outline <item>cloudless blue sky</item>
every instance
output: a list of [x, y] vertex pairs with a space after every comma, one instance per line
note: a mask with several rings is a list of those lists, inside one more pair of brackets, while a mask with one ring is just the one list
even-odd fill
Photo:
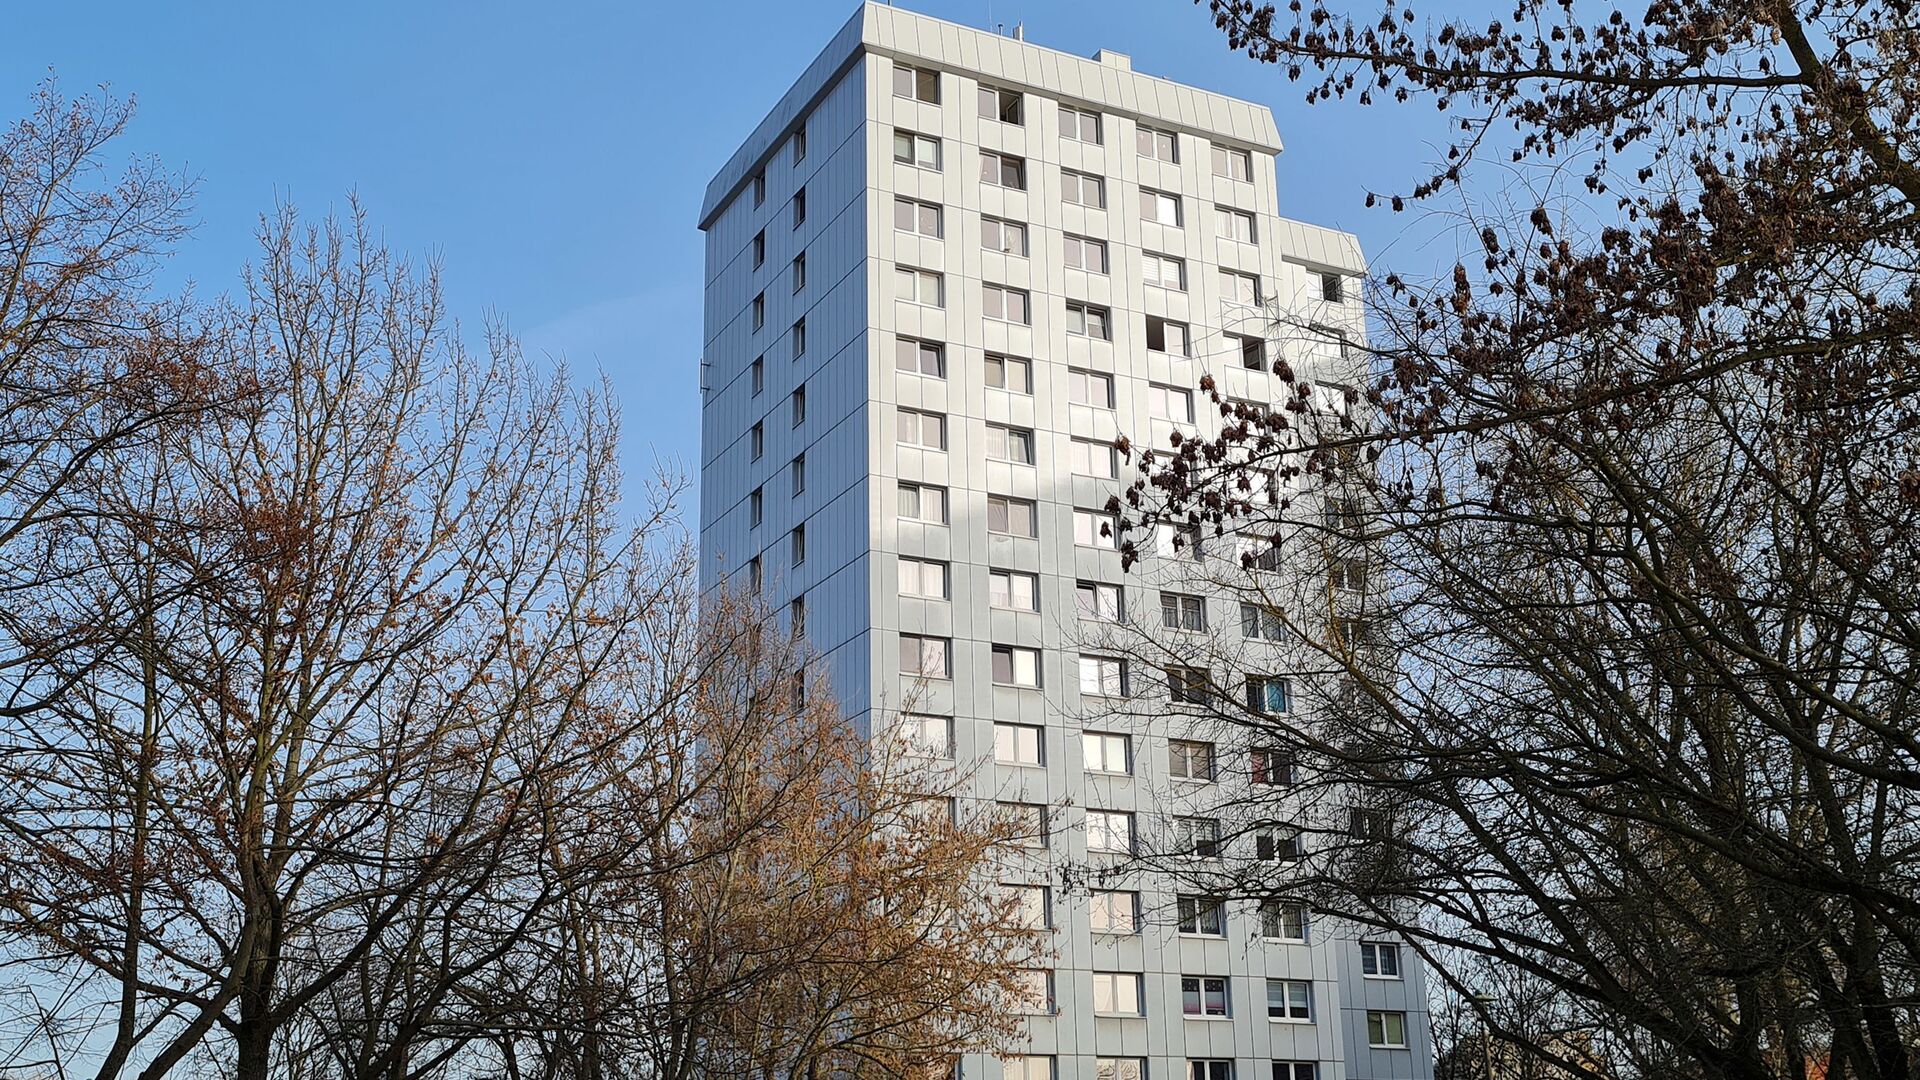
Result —
[[[377, 227], [395, 248], [442, 258], [450, 308], [473, 330], [488, 310], [504, 315], [534, 353], [563, 356], [582, 377], [604, 369], [623, 402], [630, 468], [646, 469], [656, 455], [690, 470], [697, 466], [702, 247], [695, 221], [705, 182], [851, 14], [852, 0], [706, 2], [335, 0], [305, 3], [115, 1], [16, 5], [0, 38], [0, 120], [20, 116], [36, 83], [52, 70], [69, 96], [103, 85], [139, 104], [123, 153], [151, 153], [198, 179], [197, 230], [168, 268], [207, 297], [229, 291], [252, 249], [259, 214], [283, 198], [311, 214], [338, 208], [356, 190]], [[1365, 187], [1404, 189], [1446, 134], [1431, 107], [1308, 106], [1281, 71], [1230, 53], [1204, 8], [1178, 0], [911, 0], [902, 6], [976, 27], [1024, 22], [1029, 42], [1087, 56], [1103, 46], [1132, 55], [1136, 69], [1271, 106], [1286, 149], [1278, 161], [1281, 214], [1358, 232], [1377, 268], [1422, 256], [1398, 240], [1403, 220], [1361, 206]]]

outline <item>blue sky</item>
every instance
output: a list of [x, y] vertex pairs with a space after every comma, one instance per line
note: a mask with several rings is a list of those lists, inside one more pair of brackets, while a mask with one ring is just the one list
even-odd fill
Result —
[[[850, 0], [740, 0], [734, 3], [495, 2], [155, 3], [115, 2], [30, 4], [11, 10], [0, 43], [0, 118], [19, 116], [35, 83], [52, 70], [70, 95], [104, 84], [139, 103], [123, 153], [151, 153], [198, 179], [198, 230], [168, 269], [207, 297], [228, 291], [251, 250], [259, 213], [284, 198], [310, 214], [336, 208], [355, 190], [391, 245], [442, 258], [450, 307], [473, 330], [485, 311], [503, 314], [533, 352], [563, 357], [582, 377], [603, 369], [622, 400], [631, 469], [646, 470], [656, 456], [690, 470], [697, 465], [701, 244], [695, 223], [704, 183], [856, 7]], [[1133, 56], [1136, 69], [1270, 105], [1286, 146], [1278, 167], [1282, 214], [1359, 232], [1376, 266], [1419, 257], [1400, 236], [1404, 220], [1361, 206], [1366, 186], [1404, 188], [1446, 133], [1431, 107], [1308, 106], [1282, 72], [1229, 53], [1204, 8], [1177, 0], [915, 0], [902, 6], [977, 27], [1024, 22], [1028, 41], [1084, 55], [1104, 46]]]

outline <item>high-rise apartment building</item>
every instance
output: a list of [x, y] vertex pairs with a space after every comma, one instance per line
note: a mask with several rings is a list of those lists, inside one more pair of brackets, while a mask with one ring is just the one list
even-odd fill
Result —
[[[1197, 389], [1209, 373], [1228, 397], [1268, 403], [1280, 396], [1272, 358], [1309, 372], [1340, 363], [1339, 337], [1360, 332], [1354, 277], [1364, 268], [1354, 237], [1277, 217], [1274, 164], [1280, 141], [1268, 109], [1133, 71], [1128, 57], [1103, 51], [1088, 59], [869, 2], [861, 7], [710, 182], [699, 223], [706, 236], [701, 535], [703, 582], [752, 584], [803, 624], [841, 701], [870, 735], [973, 763], [977, 799], [1030, 808], [1038, 838], [1017, 876], [1055, 935], [1057, 966], [1038, 980], [1025, 1057], [962, 1061], [968, 1080], [1354, 1080], [1432, 1075], [1421, 973], [1403, 946], [1315, 924], [1290, 907], [1253, 908], [1182, 896], [1151, 874], [1111, 872], [1151, 837], [1177, 837], [1194, 848], [1284, 840], [1226, 835], [1190, 808], [1223, 785], [1274, 781], [1281, 766], [1183, 719], [1177, 682], [1096, 651], [1092, 629], [1128, 611], [1188, 632], [1240, 635], [1241, 611], [1226, 597], [1167, 587], [1191, 551], [1123, 573], [1104, 509], [1129, 478], [1112, 445], [1119, 434], [1164, 449], [1176, 431], [1212, 432], [1219, 421]], [[1325, 335], [1275, 334], [1275, 310]]]

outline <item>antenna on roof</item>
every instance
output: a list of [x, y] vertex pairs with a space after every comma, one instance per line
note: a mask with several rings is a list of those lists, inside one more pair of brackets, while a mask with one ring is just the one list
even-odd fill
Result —
[[1014, 41], [1024, 41], [1024, 21], [1016, 23], [1012, 36]]

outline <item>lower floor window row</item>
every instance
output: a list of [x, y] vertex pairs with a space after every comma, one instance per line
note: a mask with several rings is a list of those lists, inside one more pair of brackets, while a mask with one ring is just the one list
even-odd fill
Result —
[[[1028, 1055], [1005, 1060], [1001, 1066], [1001, 1080], [1069, 1080], [1059, 1073], [1056, 1061], [1052, 1056]], [[1093, 1080], [1150, 1080], [1145, 1058], [1096, 1058]], [[1189, 1059], [1180, 1080], [1235, 1080], [1234, 1063], [1231, 1059]], [[1318, 1063], [1311, 1061], [1271, 1061], [1270, 1080], [1321, 1080]]]

